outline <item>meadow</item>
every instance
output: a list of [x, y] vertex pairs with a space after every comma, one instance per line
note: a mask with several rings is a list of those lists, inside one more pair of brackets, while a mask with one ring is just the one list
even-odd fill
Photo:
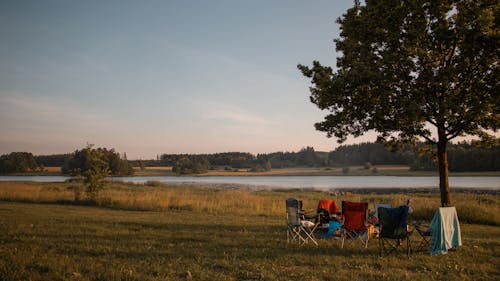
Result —
[[[110, 183], [100, 195], [98, 203], [93, 205], [86, 201], [79, 183], [25, 183], [1, 182], [0, 190], [0, 280], [496, 280], [500, 273], [497, 266], [500, 262], [500, 199], [499, 195], [460, 193], [452, 193], [452, 200], [457, 209], [461, 223], [463, 247], [442, 256], [431, 256], [426, 253], [414, 253], [408, 258], [404, 254], [385, 257], [379, 257], [377, 239], [370, 240], [368, 250], [354, 244], [341, 250], [339, 241], [334, 239], [319, 239], [319, 246], [309, 244], [302, 246], [287, 243], [284, 201], [291, 196], [303, 200], [305, 209], [313, 211], [319, 199], [366, 201], [371, 208], [375, 202], [401, 205], [411, 196], [414, 212], [410, 220], [430, 220], [439, 205], [438, 193], [358, 194], [335, 196], [327, 192], [308, 190], [253, 190], [209, 187], [174, 186], [151, 182], [144, 185], [125, 183]], [[412, 237], [416, 244], [419, 237]]]

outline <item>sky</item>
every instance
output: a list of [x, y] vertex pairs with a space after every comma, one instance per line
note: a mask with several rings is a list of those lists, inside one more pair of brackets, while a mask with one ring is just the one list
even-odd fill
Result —
[[[253, 0], [113, 1], [0, 1], [0, 154], [23, 150], [38, 155], [68, 153], [91, 144], [127, 154], [128, 159], [151, 159], [163, 153], [211, 153], [235, 151], [255, 154], [282, 151], [297, 151], [310, 145], [318, 151], [331, 151], [338, 146], [337, 141], [314, 129], [314, 123], [321, 121], [326, 114], [309, 101], [310, 81], [297, 70], [297, 64], [311, 65], [314, 59], [333, 67], [338, 56], [332, 40], [338, 37], [339, 27], [335, 20], [354, 4], [347, 0]], [[373, 135], [347, 141], [351, 143], [374, 140]]]

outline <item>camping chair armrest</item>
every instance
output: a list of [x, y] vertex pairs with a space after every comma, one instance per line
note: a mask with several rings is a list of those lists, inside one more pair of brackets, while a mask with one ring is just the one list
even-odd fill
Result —
[[304, 212], [302, 213], [301, 214], [304, 220], [305, 219], [309, 220], [314, 219], [315, 219], [319, 216], [315, 213], [311, 214], [308, 214]]

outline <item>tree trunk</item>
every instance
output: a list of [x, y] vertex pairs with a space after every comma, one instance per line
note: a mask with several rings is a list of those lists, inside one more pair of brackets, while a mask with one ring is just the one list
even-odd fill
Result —
[[446, 138], [443, 134], [439, 133], [438, 148], [437, 154], [438, 158], [439, 181], [439, 185], [441, 198], [441, 206], [444, 207], [451, 205], [450, 195], [450, 191], [448, 175], [448, 170], [447, 147], [447, 142]]

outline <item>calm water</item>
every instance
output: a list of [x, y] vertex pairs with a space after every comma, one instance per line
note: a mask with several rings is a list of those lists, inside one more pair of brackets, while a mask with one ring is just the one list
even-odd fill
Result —
[[[181, 177], [169, 176], [159, 176], [157, 177], [121, 177], [113, 178], [113, 180], [140, 183], [144, 183], [148, 181], [158, 181], [168, 183], [195, 183], [220, 184], [229, 185], [234, 184], [235, 186], [244, 185], [251, 188], [307, 188], [324, 189], [347, 188], [435, 188], [439, 186], [439, 181], [438, 177], [411, 177], [389, 176], [228, 176], [206, 177], [195, 177], [185, 176]], [[449, 177], [451, 188], [472, 188], [500, 190], [500, 177]], [[60, 182], [65, 181], [69, 177], [57, 176], [0, 176], [0, 181], [24, 181], [47, 182]]]

